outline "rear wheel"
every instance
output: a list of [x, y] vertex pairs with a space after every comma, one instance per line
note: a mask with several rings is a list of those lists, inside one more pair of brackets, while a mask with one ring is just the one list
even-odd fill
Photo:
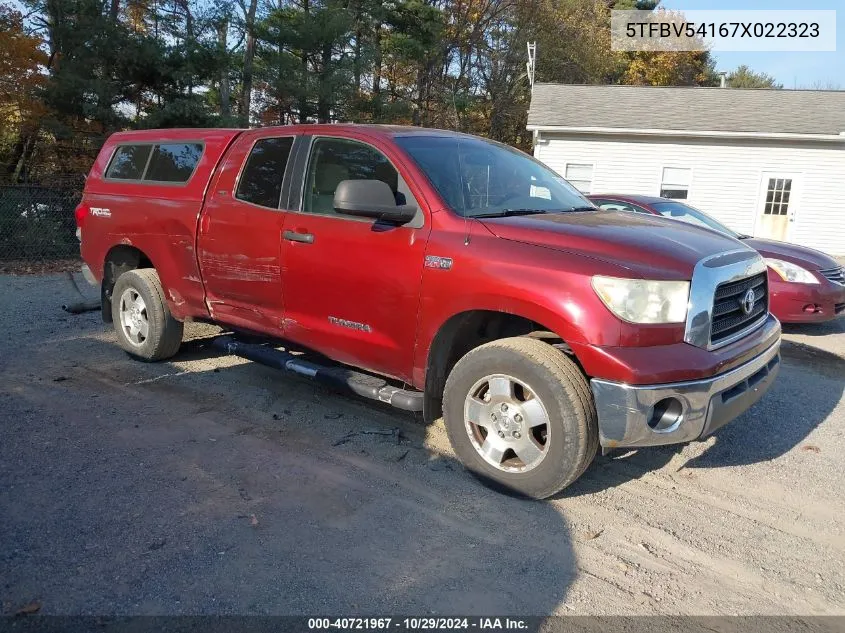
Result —
[[534, 498], [544, 498], [555, 494], [577, 479], [592, 461], [598, 448], [598, 430], [595, 409], [586, 379], [577, 366], [561, 352], [539, 340], [521, 337], [497, 340], [473, 349], [456, 364], [448, 378], [444, 394], [444, 420], [453, 448], [467, 469], [488, 484]]
[[112, 318], [119, 343], [128, 353], [142, 360], [149, 361], [164, 360], [175, 355], [181, 344], [183, 332], [183, 324], [172, 316], [164, 298], [164, 293], [157, 273], [154, 268], [130, 270], [120, 275], [115, 284], [112, 294]]

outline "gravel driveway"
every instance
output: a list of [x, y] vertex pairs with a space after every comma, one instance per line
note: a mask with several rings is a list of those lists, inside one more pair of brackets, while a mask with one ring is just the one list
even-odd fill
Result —
[[440, 426], [427, 427], [409, 414], [338, 395], [306, 381], [218, 353], [207, 345], [216, 328], [191, 325], [183, 350], [171, 363], [145, 364], [129, 360], [97, 314], [66, 315], [58, 307], [68, 295], [66, 278], [56, 276], [0, 278], [0, 449], [0, 601], [6, 614], [34, 604], [45, 614], [433, 614], [845, 614], [845, 319], [826, 327], [787, 329], [783, 369], [774, 390], [756, 407], [703, 443], [601, 456], [577, 483], [552, 502], [526, 502], [489, 491], [470, 478], [452, 458]]

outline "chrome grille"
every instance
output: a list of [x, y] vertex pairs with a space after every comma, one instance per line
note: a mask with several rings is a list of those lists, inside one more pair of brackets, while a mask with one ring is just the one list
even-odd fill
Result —
[[833, 282], [843, 285], [845, 285], [845, 267], [838, 267], [819, 271], [824, 277]]
[[[717, 344], [752, 327], [766, 318], [768, 308], [767, 274], [765, 272], [734, 282], [720, 284], [715, 291], [712, 316], [710, 339], [712, 344]], [[750, 312], [746, 313], [743, 307], [744, 299], [749, 290], [753, 290], [754, 296], [754, 305]]]

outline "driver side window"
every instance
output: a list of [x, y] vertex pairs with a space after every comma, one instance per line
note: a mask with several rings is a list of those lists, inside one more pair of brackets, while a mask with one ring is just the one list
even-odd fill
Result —
[[333, 206], [334, 194], [337, 187], [343, 180], [380, 180], [388, 184], [393, 192], [398, 205], [406, 203], [406, 196], [402, 191], [405, 187], [397, 171], [385, 156], [371, 146], [351, 140], [328, 138], [318, 138], [313, 142], [307, 173], [303, 203], [303, 212], [324, 215], [338, 215]]

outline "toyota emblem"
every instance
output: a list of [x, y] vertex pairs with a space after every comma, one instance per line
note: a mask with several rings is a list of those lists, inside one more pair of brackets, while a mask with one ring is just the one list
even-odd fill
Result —
[[745, 294], [740, 302], [740, 306], [744, 314], [747, 315], [751, 313], [754, 308], [755, 304], [755, 293], [753, 289], [749, 289]]

